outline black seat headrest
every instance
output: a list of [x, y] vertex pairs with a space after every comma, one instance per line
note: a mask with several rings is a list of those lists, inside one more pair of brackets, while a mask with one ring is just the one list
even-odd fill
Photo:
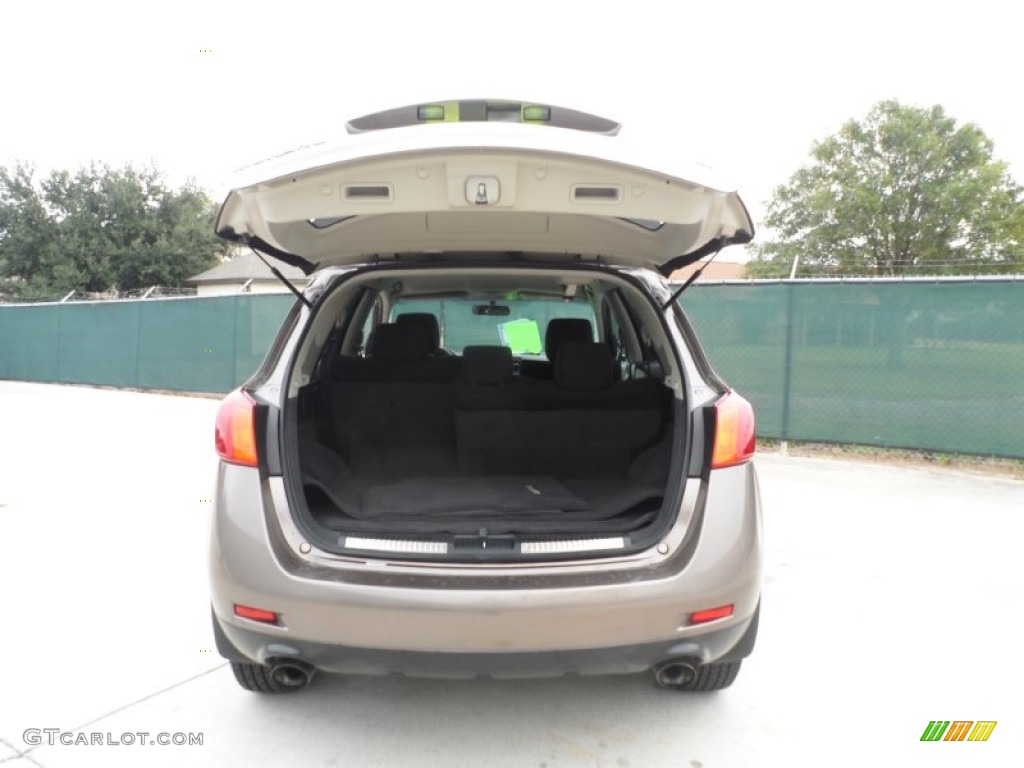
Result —
[[610, 388], [614, 381], [614, 357], [607, 346], [598, 342], [566, 342], [559, 347], [557, 357], [554, 363], [554, 378], [556, 385], [563, 389], [575, 391], [598, 391]]
[[592, 325], [589, 320], [578, 318], [556, 318], [549, 321], [545, 334], [545, 340], [544, 345], [545, 353], [549, 361], [554, 362], [559, 349], [561, 345], [570, 342], [594, 342]]
[[373, 332], [368, 345], [368, 356], [382, 360], [395, 360], [400, 361], [421, 359], [430, 355], [429, 340], [421, 327], [415, 325], [381, 324]]
[[510, 381], [513, 376], [513, 357], [509, 348], [502, 346], [487, 346], [480, 345], [465, 347], [462, 354], [462, 364], [461, 373], [462, 379], [465, 383], [477, 385], [495, 385]]
[[436, 316], [430, 313], [408, 313], [400, 315], [396, 318], [396, 324], [406, 326], [414, 326], [419, 328], [427, 335], [431, 353], [436, 352], [440, 347], [440, 327]]

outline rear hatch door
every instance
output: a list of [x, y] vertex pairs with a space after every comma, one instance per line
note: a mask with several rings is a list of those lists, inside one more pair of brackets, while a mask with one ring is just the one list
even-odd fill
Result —
[[310, 147], [245, 168], [223, 204], [215, 226], [221, 237], [257, 248], [310, 272], [323, 267], [399, 259], [405, 254], [446, 254], [446, 258], [469, 258], [482, 252], [565, 260], [582, 258], [629, 267], [647, 267], [666, 275], [728, 244], [750, 241], [754, 227], [739, 195], [704, 167], [671, 162], [676, 149], [632, 143], [614, 129], [597, 132], [507, 121], [442, 122], [376, 130], [371, 119], [350, 122], [351, 133], [335, 144]]

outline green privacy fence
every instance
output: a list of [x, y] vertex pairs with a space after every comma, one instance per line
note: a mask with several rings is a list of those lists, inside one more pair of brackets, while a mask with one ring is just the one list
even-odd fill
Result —
[[[695, 285], [680, 298], [718, 372], [755, 404], [760, 437], [854, 443], [1024, 458], [1024, 282], [1011, 280], [941, 281], [760, 282]], [[242, 295], [225, 297], [0, 307], [0, 379], [71, 382], [190, 391], [226, 392], [244, 380], [259, 364], [294, 299], [289, 295]], [[500, 324], [516, 318], [492, 318]]]
[[227, 392], [243, 381], [259, 366], [284, 317], [296, 299], [290, 295], [243, 295], [221, 297], [156, 299], [114, 302], [0, 306], [0, 378], [30, 381], [65, 382], [203, 392]]
[[1024, 282], [1011, 280], [924, 281], [762, 282], [696, 285], [680, 298], [716, 370], [756, 406], [759, 437], [852, 443], [942, 451], [1024, 457]]

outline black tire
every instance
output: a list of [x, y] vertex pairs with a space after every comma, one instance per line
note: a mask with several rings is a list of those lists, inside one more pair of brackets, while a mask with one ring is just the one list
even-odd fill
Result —
[[735, 680], [739, 672], [742, 662], [739, 660], [734, 661], [703, 665], [698, 668], [696, 677], [692, 682], [687, 690], [700, 691], [712, 691], [719, 690], [729, 687]]
[[270, 667], [252, 663], [231, 661], [231, 668], [239, 685], [246, 690], [259, 693], [290, 693], [300, 690], [306, 686], [284, 685], [272, 676]]
[[741, 660], [731, 661], [701, 665], [696, 667], [696, 673], [692, 678], [678, 684], [665, 685], [656, 679], [657, 684], [661, 687], [679, 691], [705, 692], [721, 690], [727, 688], [735, 681], [741, 666]]

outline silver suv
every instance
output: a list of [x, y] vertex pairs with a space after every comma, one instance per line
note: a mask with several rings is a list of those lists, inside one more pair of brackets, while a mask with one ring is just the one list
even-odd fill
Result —
[[659, 686], [705, 692], [730, 686], [754, 643], [758, 623], [762, 541], [752, 407], [713, 373], [665, 276], [730, 244], [749, 241], [754, 227], [740, 199], [701, 168], [672, 169], [669, 156], [627, 143], [613, 121], [556, 106], [489, 101], [418, 104], [353, 120], [339, 146], [311, 148], [252, 166], [223, 203], [215, 228], [222, 238], [305, 270], [311, 277], [258, 372], [223, 402], [215, 423], [219, 462], [210, 555], [213, 631], [242, 688], [266, 693], [299, 690], [318, 672], [468, 677], [652, 672]]

